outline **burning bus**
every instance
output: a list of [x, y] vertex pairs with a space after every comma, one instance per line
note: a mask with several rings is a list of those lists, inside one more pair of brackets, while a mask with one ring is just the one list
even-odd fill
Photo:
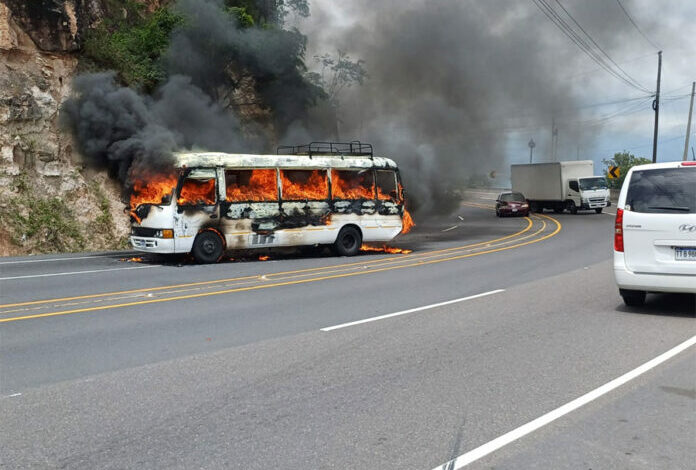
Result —
[[404, 204], [404, 192], [396, 163], [388, 158], [374, 157], [371, 145], [358, 142], [344, 143], [314, 142], [307, 145], [278, 148], [277, 155], [264, 155], [209, 153], [178, 153], [174, 155], [175, 171], [170, 174], [158, 174], [134, 183], [131, 198], [131, 244], [137, 250], [159, 254], [190, 253], [200, 263], [218, 262], [225, 251], [283, 247], [331, 245], [338, 255], [349, 256], [357, 254], [363, 242], [388, 242], [401, 232], [407, 232], [413, 224]]

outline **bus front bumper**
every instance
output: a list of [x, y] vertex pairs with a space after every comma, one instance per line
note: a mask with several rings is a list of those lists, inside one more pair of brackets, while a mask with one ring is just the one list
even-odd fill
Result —
[[130, 239], [131, 244], [135, 250], [153, 253], [175, 253], [175, 244], [174, 239], [167, 239], [151, 237], [131, 236]]

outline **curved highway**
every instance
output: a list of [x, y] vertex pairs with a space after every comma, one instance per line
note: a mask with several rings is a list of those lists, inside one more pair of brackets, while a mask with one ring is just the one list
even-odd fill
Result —
[[[525, 218], [496, 218], [492, 210], [493, 192], [472, 192], [455, 215], [423, 222], [392, 245], [413, 251], [404, 255], [370, 252], [351, 258], [271, 254], [268, 260], [240, 259], [204, 266], [128, 253], [56, 255], [0, 259], [0, 463], [0, 468], [422, 468], [687, 468], [696, 452], [696, 355], [689, 343], [624, 382], [612, 382], [696, 336], [694, 297], [653, 295], [642, 310], [624, 308], [609, 269], [614, 218], [609, 214], [535, 214]], [[598, 396], [562, 413], [554, 411], [609, 383]]]

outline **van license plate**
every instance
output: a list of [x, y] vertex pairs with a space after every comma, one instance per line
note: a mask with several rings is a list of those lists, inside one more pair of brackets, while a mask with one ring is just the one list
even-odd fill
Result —
[[675, 259], [678, 260], [696, 261], [696, 248], [686, 247], [675, 247]]

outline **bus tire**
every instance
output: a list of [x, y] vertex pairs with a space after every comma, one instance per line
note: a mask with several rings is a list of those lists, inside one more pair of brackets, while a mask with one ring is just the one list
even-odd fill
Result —
[[212, 230], [205, 230], [198, 234], [194, 242], [193, 247], [191, 252], [196, 262], [203, 264], [209, 264], [219, 261], [222, 256], [224, 249], [223, 241], [219, 234]]
[[362, 243], [362, 237], [359, 229], [354, 226], [345, 226], [340, 231], [334, 244], [334, 251], [340, 256], [354, 256], [360, 251], [360, 247]]

